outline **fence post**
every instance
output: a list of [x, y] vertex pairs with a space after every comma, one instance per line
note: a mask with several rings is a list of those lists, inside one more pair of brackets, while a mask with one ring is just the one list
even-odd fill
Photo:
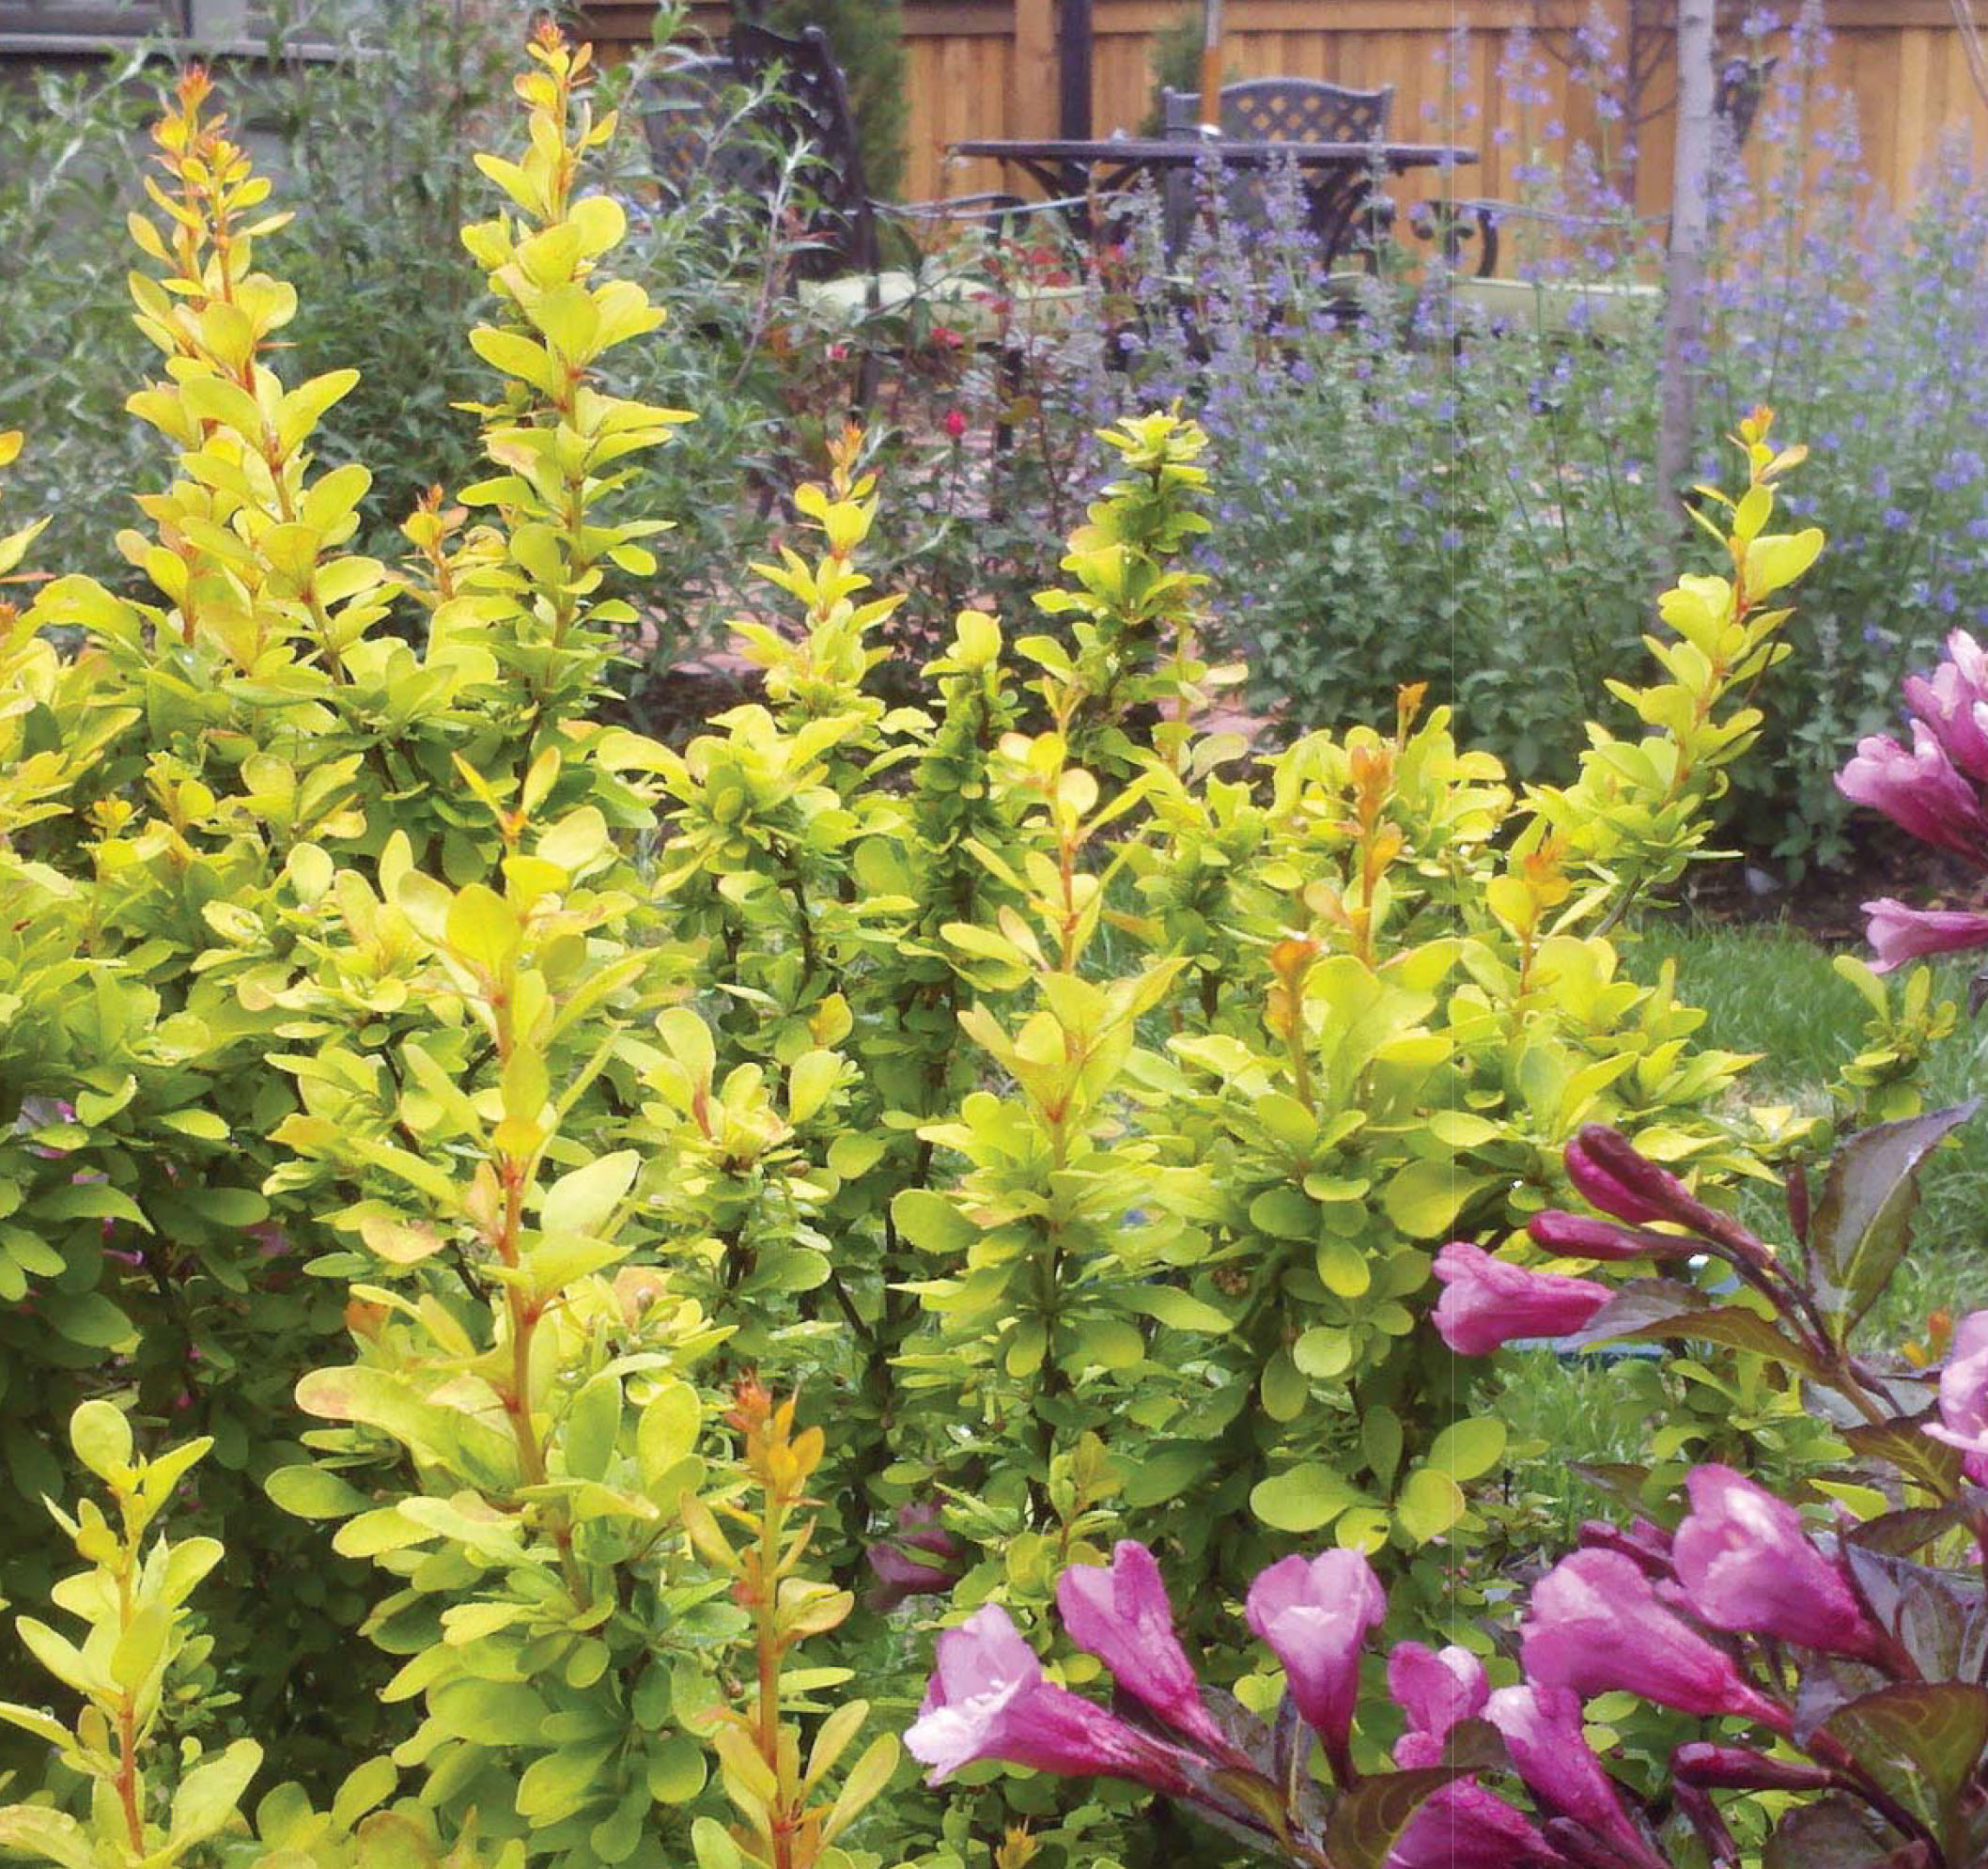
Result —
[[1093, 32], [1093, 0], [1059, 0], [1060, 135], [1068, 138], [1087, 138], [1092, 133]]
[[1001, 133], [1043, 138], [1055, 133], [1059, 124], [1052, 101], [1058, 95], [1055, 0], [1016, 0], [1012, 47], [1012, 79], [1006, 102], [1007, 119], [1001, 127]]

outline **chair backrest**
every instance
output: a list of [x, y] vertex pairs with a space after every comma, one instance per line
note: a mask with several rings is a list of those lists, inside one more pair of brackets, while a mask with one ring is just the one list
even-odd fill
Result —
[[875, 213], [863, 176], [846, 80], [822, 29], [810, 24], [798, 39], [779, 34], [754, 23], [740, 20], [729, 37], [731, 62], [744, 83], [771, 87], [764, 120], [786, 148], [807, 151], [805, 219], [813, 249], [796, 269], [803, 276], [819, 276], [850, 270], [874, 271], [878, 263]]
[[1760, 103], [1778, 59], [1772, 57], [1762, 59], [1733, 58], [1722, 68], [1717, 82], [1714, 115], [1730, 132], [1734, 150], [1744, 148]]
[[[1362, 91], [1303, 77], [1273, 77], [1237, 82], [1222, 87], [1220, 94], [1220, 130], [1228, 137], [1257, 141], [1371, 142], [1385, 137], [1395, 90], [1392, 86]], [[1199, 126], [1200, 94], [1168, 88], [1162, 91], [1162, 132], [1169, 136], [1195, 133]]]
[[[1270, 77], [1229, 84], [1220, 90], [1220, 129], [1223, 135], [1239, 140], [1369, 143], [1384, 137], [1394, 94], [1392, 86], [1362, 91], [1303, 77]], [[1261, 229], [1270, 218], [1266, 179], [1258, 173], [1230, 176], [1222, 187], [1229, 215], [1242, 226]], [[1200, 93], [1163, 87], [1161, 94], [1162, 134], [1170, 138], [1197, 136], [1200, 125]], [[1187, 176], [1170, 176], [1165, 192], [1170, 241], [1182, 239], [1192, 214], [1195, 183]]]
[[738, 72], [729, 59], [708, 55], [685, 55], [645, 80], [637, 101], [649, 148], [652, 173], [667, 198], [678, 204], [689, 198], [698, 179], [725, 164], [724, 132], [731, 118], [725, 93], [738, 83]]

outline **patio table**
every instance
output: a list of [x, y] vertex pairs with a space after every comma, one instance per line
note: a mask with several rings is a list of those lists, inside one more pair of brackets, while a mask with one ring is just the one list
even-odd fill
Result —
[[[1419, 168], [1446, 168], [1477, 163], [1477, 153], [1468, 148], [1388, 141], [1343, 143], [1245, 140], [1205, 136], [1196, 139], [1126, 138], [971, 139], [950, 146], [959, 156], [995, 160], [1022, 171], [1052, 196], [1095, 198], [1121, 193], [1143, 174], [1161, 179], [1211, 163], [1226, 168], [1265, 169], [1288, 161], [1303, 172], [1310, 224], [1328, 266], [1348, 252], [1374, 177]], [[1088, 232], [1086, 210], [1078, 208], [1070, 216], [1079, 232]]]

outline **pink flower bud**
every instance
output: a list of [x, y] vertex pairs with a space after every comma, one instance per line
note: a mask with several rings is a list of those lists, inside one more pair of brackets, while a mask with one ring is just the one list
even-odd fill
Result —
[[1419, 1807], [1386, 1859], [1386, 1869], [1517, 1869], [1518, 1865], [1559, 1861], [1531, 1822], [1499, 1797], [1468, 1778], [1438, 1789]]
[[1540, 1802], [1609, 1844], [1626, 1861], [1643, 1869], [1668, 1869], [1622, 1804], [1618, 1788], [1584, 1738], [1581, 1699], [1566, 1688], [1530, 1683], [1495, 1691], [1489, 1698], [1485, 1712], [1503, 1738], [1516, 1772]]
[[1310, 1561], [1295, 1554], [1265, 1569], [1251, 1583], [1246, 1601], [1247, 1619], [1253, 1632], [1270, 1647], [1285, 1669], [1290, 1693], [1300, 1714], [1321, 1739], [1339, 1777], [1345, 1777], [1346, 1749], [1358, 1691], [1360, 1654], [1368, 1635], [1386, 1617], [1386, 1594], [1366, 1557], [1356, 1551], [1337, 1549]]
[[1806, 1763], [1775, 1759], [1743, 1747], [1699, 1741], [1677, 1746], [1671, 1756], [1671, 1774], [1683, 1783], [1712, 1788], [1805, 1790], [1824, 1788], [1833, 1783], [1831, 1772]]
[[1120, 1688], [1152, 1711], [1163, 1723], [1184, 1734], [1219, 1758], [1233, 1751], [1226, 1738], [1204, 1707], [1198, 1678], [1174, 1632], [1171, 1609], [1157, 1565], [1148, 1549], [1133, 1540], [1117, 1543], [1109, 1568], [1076, 1565], [1064, 1571], [1057, 1584], [1057, 1602], [1069, 1634], [1078, 1644], [1105, 1662]]
[[1563, 1254], [1613, 1262], [1642, 1257], [1661, 1258], [1687, 1256], [1702, 1249], [1700, 1241], [1675, 1235], [1667, 1235], [1641, 1228], [1631, 1230], [1606, 1220], [1553, 1209], [1540, 1213], [1529, 1223], [1528, 1232], [1537, 1245]]
[[1676, 1573], [1696, 1614], [1716, 1628], [1761, 1635], [1838, 1654], [1869, 1658], [1882, 1649], [1882, 1639], [1867, 1618], [1840, 1569], [1809, 1543], [1794, 1509], [1729, 1467], [1711, 1463], [1695, 1468], [1685, 1480], [1692, 1510], [1675, 1534], [1672, 1549]]
[[957, 409], [947, 410], [943, 421], [944, 431], [951, 441], [957, 443], [965, 436], [967, 424], [964, 414]]
[[1609, 1288], [1587, 1280], [1529, 1270], [1487, 1254], [1472, 1243], [1458, 1241], [1443, 1246], [1435, 1262], [1435, 1275], [1446, 1288], [1434, 1312], [1434, 1322], [1444, 1342], [1460, 1355], [1485, 1355], [1516, 1338], [1562, 1335], [1583, 1328], [1610, 1300]]
[[1913, 910], [1894, 898], [1878, 898], [1859, 905], [1867, 918], [1866, 938], [1875, 956], [1873, 972], [1888, 972], [1908, 961], [1946, 952], [1963, 951], [1988, 945], [1988, 914], [1961, 911]]
[[929, 1782], [936, 1784], [973, 1761], [996, 1759], [1059, 1775], [1122, 1777], [1172, 1796], [1187, 1788], [1178, 1755], [1170, 1748], [1127, 1724], [1106, 1710], [1045, 1680], [1036, 1657], [1001, 1607], [990, 1603], [938, 1639], [936, 1665], [919, 1717], [904, 1736], [908, 1751], [932, 1769]]
[[1620, 1220], [1636, 1224], [1663, 1219], [1695, 1228], [1715, 1216], [1696, 1198], [1682, 1180], [1646, 1157], [1617, 1130], [1603, 1125], [1588, 1124], [1564, 1152], [1564, 1163], [1570, 1180], [1589, 1203]]
[[1581, 1548], [1611, 1550], [1627, 1557], [1653, 1579], [1665, 1579], [1672, 1575], [1669, 1536], [1654, 1522], [1639, 1517], [1627, 1529], [1606, 1520], [1585, 1520], [1577, 1530], [1577, 1543]]
[[940, 1508], [933, 1503], [914, 1503], [901, 1505], [896, 1516], [896, 1536], [892, 1542], [871, 1545], [864, 1555], [878, 1581], [867, 1599], [872, 1608], [888, 1611], [917, 1595], [948, 1593], [964, 1572], [961, 1548], [940, 1522]]
[[1635, 1561], [1615, 1551], [1586, 1549], [1562, 1560], [1534, 1586], [1522, 1632], [1522, 1661], [1528, 1674], [1538, 1686], [1569, 1688], [1583, 1698], [1613, 1690], [1626, 1690], [1681, 1711], [1702, 1715], [1743, 1714], [1785, 1733], [1792, 1729], [1788, 1714], [1744, 1679], [1732, 1659], [1661, 1605], [1650, 1580]]

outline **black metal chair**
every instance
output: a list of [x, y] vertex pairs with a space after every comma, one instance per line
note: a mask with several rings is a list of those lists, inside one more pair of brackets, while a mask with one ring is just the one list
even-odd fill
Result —
[[[1219, 132], [1226, 138], [1261, 142], [1375, 143], [1386, 138], [1394, 95], [1393, 86], [1359, 90], [1322, 81], [1297, 77], [1268, 77], [1228, 84], [1219, 91]], [[1228, 212], [1241, 226], [1261, 228], [1267, 221], [1267, 179], [1259, 173], [1231, 177], [1224, 189]], [[1201, 133], [1199, 93], [1162, 87], [1161, 98], [1162, 133], [1171, 138], [1192, 138]], [[1170, 235], [1182, 237], [1194, 210], [1194, 181], [1184, 176], [1170, 184], [1167, 203]]]
[[[795, 284], [828, 288], [860, 281], [865, 318], [874, 320], [883, 310], [911, 315], [930, 284], [916, 229], [955, 222], [972, 222], [993, 240], [1028, 216], [1082, 206], [1073, 199], [1034, 201], [995, 191], [917, 203], [889, 203], [872, 195], [866, 183], [845, 76], [818, 25], [791, 38], [743, 19], [731, 29], [725, 56], [681, 57], [652, 79], [643, 106], [656, 179], [668, 195], [688, 201], [707, 176], [782, 215], [794, 238], [789, 275]], [[875, 347], [865, 342], [856, 399], [860, 409], [872, 400], [878, 372]], [[901, 234], [908, 271], [886, 273], [883, 234], [888, 227]], [[882, 287], [886, 277], [893, 288], [888, 307]]]

